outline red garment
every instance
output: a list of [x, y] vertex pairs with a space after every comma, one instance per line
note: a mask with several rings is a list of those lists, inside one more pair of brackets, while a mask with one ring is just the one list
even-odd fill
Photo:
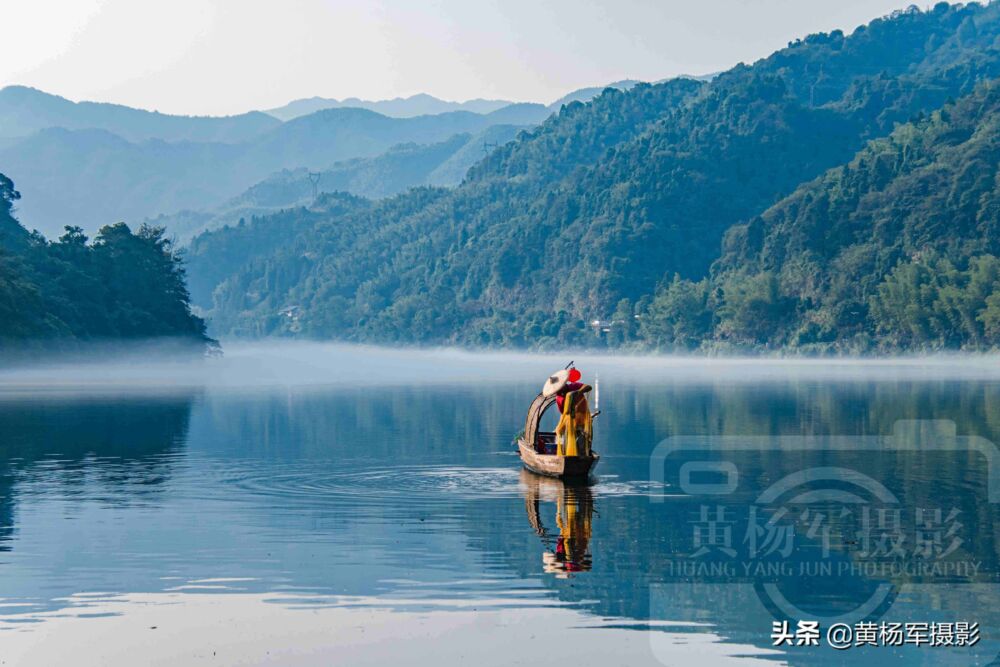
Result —
[[564, 401], [566, 393], [578, 390], [584, 385], [579, 382], [568, 382], [559, 392], [556, 397], [556, 403], [560, 414], [562, 414]]

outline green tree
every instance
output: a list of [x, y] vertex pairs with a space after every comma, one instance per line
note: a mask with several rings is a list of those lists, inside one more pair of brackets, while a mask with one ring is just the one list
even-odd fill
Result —
[[640, 314], [639, 335], [654, 348], [663, 350], [696, 348], [711, 336], [714, 316], [712, 310], [708, 280], [696, 282], [685, 280], [675, 274], [673, 280], [664, 288], [658, 291], [646, 311]]
[[717, 334], [719, 338], [739, 344], [780, 344], [785, 341], [788, 329], [793, 323], [797, 304], [795, 298], [783, 294], [778, 277], [774, 273], [766, 272], [743, 278], [731, 278], [723, 287], [723, 301], [717, 311], [719, 320]]
[[92, 245], [80, 227], [68, 226], [57, 242], [50, 242], [38, 234], [30, 234], [12, 217], [13, 203], [19, 196], [10, 179], [0, 174], [0, 260], [0, 337], [13, 342], [42, 338], [59, 341], [135, 338], [173, 337], [188, 340], [198, 347], [209, 343], [203, 321], [191, 313], [182, 259], [160, 228], [141, 226], [135, 234], [123, 223], [103, 227]]

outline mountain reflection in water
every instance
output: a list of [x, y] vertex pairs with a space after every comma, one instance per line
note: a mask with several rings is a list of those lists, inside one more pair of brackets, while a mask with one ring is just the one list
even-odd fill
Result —
[[[504, 624], [508, 613], [532, 618], [533, 632], [572, 638], [561, 650], [582, 665], [610, 659], [593, 648], [614, 631], [635, 638], [630, 661], [672, 664], [695, 644], [707, 665], [751, 655], [796, 664], [841, 664], [844, 653], [794, 646], [771, 653], [770, 627], [785, 601], [818, 616], [851, 612], [886, 584], [891, 591], [869, 615], [873, 620], [979, 621], [983, 640], [970, 651], [918, 648], [851, 650], [856, 664], [986, 664], [1000, 651], [1000, 614], [996, 607], [1000, 514], [988, 497], [988, 463], [976, 452], [884, 450], [856, 453], [759, 448], [739, 453], [740, 482], [724, 502], [739, 509], [802, 467], [849, 467], [886, 486], [910, 508], [956, 509], [961, 543], [944, 559], [978, 563], [978, 573], [956, 573], [946, 580], [865, 574], [754, 577], [739, 569], [715, 577], [687, 572], [704, 507], [725, 503], [684, 494], [672, 481], [660, 485], [649, 472], [656, 445], [669, 436], [887, 436], [901, 419], [952, 420], [958, 433], [1000, 442], [1000, 383], [988, 379], [900, 378], [743, 381], [732, 377], [677, 379], [666, 373], [631, 382], [608, 360], [584, 368], [602, 373], [602, 411], [594, 448], [603, 455], [600, 473], [591, 486], [571, 486], [524, 472], [510, 442], [539, 383], [464, 381], [355, 387], [211, 388], [140, 397], [9, 396], [0, 400], [0, 645], [42, 644], [40, 626], [69, 629], [129, 618], [151, 600], [206, 610], [213, 594], [225, 605], [278, 605], [293, 611], [304, 609], [427, 615], [428, 624], [475, 607], [484, 623]], [[854, 540], [830, 540], [805, 529], [783, 562], [811, 567], [822, 553], [833, 568], [866, 562]], [[733, 523], [734, 550], [744, 541], [746, 528], [738, 516]], [[919, 527], [907, 514], [899, 529], [911, 532]], [[722, 563], [727, 555], [707, 554], [704, 562]]]

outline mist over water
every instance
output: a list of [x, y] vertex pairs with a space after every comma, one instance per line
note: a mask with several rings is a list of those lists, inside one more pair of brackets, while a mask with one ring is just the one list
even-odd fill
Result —
[[530, 381], [540, 386], [548, 374], [574, 360], [591, 381], [597, 374], [607, 383], [711, 383], [784, 382], [794, 380], [862, 381], [1000, 379], [1000, 355], [962, 354], [899, 357], [823, 358], [716, 357], [662, 355], [606, 355], [575, 351], [535, 353], [485, 350], [397, 348], [317, 342], [269, 341], [225, 344], [222, 358], [198, 358], [168, 350], [155, 343], [99, 347], [0, 368], [0, 394], [47, 393], [115, 393], [177, 391], [201, 388], [234, 391], [280, 387], [323, 388], [473, 384], [497, 385]]

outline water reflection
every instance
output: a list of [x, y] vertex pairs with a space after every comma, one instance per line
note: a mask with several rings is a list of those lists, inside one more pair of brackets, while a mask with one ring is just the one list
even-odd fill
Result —
[[[538, 475], [526, 470], [521, 470], [521, 483], [524, 488], [525, 507], [531, 527], [540, 538], [546, 549], [542, 557], [544, 571], [565, 579], [576, 573], [589, 571], [592, 567], [590, 547], [594, 509], [594, 498], [588, 483], [571, 483]], [[542, 501], [555, 504], [555, 523], [559, 534], [550, 531], [543, 523], [541, 505]]]
[[87, 495], [100, 496], [104, 502], [130, 504], [162, 492], [187, 438], [192, 397], [176, 396], [164, 399], [123, 400], [110, 403], [95, 401], [0, 401], [0, 550], [9, 551], [16, 528], [15, 510], [18, 498], [45, 493], [58, 486], [61, 494], [80, 499]]

